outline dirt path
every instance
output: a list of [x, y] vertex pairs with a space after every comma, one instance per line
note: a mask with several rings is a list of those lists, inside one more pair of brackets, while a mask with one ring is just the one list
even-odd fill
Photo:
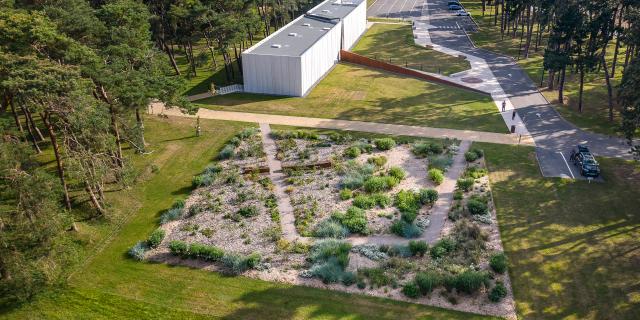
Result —
[[274, 185], [274, 193], [277, 198], [277, 203], [280, 216], [280, 223], [282, 231], [282, 237], [286, 240], [291, 242], [298, 241], [309, 242], [310, 238], [301, 237], [298, 233], [295, 227], [295, 219], [293, 207], [291, 205], [289, 196], [285, 191], [287, 183], [285, 182], [286, 177], [282, 170], [282, 166], [281, 161], [276, 158], [277, 148], [275, 141], [270, 135], [271, 131], [269, 124], [265, 123], [259, 123], [264, 151], [266, 154], [269, 171], [269, 175]]

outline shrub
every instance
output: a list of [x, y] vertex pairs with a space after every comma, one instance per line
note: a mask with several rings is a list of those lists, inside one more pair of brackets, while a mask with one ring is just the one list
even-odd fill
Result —
[[349, 188], [345, 188], [341, 190], [340, 191], [339, 196], [341, 200], [347, 200], [353, 197], [353, 193]]
[[466, 177], [477, 179], [487, 175], [487, 170], [483, 168], [481, 168], [474, 166], [470, 166], [465, 170], [464, 175]]
[[365, 141], [362, 140], [355, 143], [354, 146], [360, 149], [361, 153], [371, 153], [373, 150], [373, 146], [369, 143]]
[[430, 251], [430, 253], [431, 257], [435, 259], [440, 258], [451, 252], [456, 249], [456, 244], [455, 240], [448, 238], [444, 238], [440, 240], [435, 244], [434, 244]]
[[475, 148], [470, 151], [476, 154], [477, 158], [482, 158], [484, 155], [484, 151], [481, 149], [480, 149]]
[[333, 219], [327, 219], [320, 222], [315, 228], [313, 232], [313, 237], [326, 238], [344, 238], [349, 235], [349, 230], [344, 226], [337, 221]]
[[470, 199], [467, 203], [467, 208], [471, 214], [476, 215], [483, 215], [488, 213], [488, 208], [486, 204], [479, 200], [475, 199]]
[[171, 221], [177, 220], [182, 217], [183, 213], [183, 207], [175, 207], [174, 205], [174, 207], [168, 210], [161, 215], [160, 220], [160, 224], [164, 224]]
[[346, 287], [350, 286], [356, 282], [357, 277], [355, 273], [351, 272], [344, 272], [342, 275], [342, 282]]
[[444, 172], [445, 171], [451, 166], [453, 162], [453, 158], [449, 155], [439, 155], [437, 156], [429, 156], [428, 165], [430, 169], [438, 169]]
[[174, 240], [169, 243], [169, 246], [170, 252], [176, 255], [183, 257], [188, 257], [189, 251], [189, 246], [186, 242], [177, 240]]
[[395, 220], [391, 226], [391, 232], [399, 236], [406, 238], [414, 238], [418, 237], [422, 234], [423, 230], [419, 227], [413, 223], [409, 223], [403, 219], [398, 219], [400, 220]]
[[155, 248], [161, 243], [165, 236], [165, 231], [160, 228], [156, 228], [150, 235], [147, 241], [148, 245], [152, 248]]
[[374, 287], [381, 287], [389, 285], [393, 282], [393, 279], [386, 273], [384, 269], [380, 268], [366, 268], [364, 269], [360, 269], [359, 272], [369, 279], [370, 284]]
[[323, 283], [327, 284], [330, 283], [336, 283], [343, 279], [343, 275], [345, 274], [344, 269], [336, 260], [335, 257], [329, 261], [324, 263], [314, 265], [311, 269], [310, 272], [313, 276], [321, 279]]
[[457, 189], [461, 190], [465, 192], [466, 192], [470, 191], [473, 186], [475, 182], [476, 181], [472, 178], [459, 178], [456, 183], [456, 185]]
[[376, 206], [376, 201], [374, 197], [372, 196], [363, 195], [359, 195], [354, 198], [353, 203], [354, 206], [363, 209], [371, 209]]
[[437, 201], [439, 196], [437, 191], [434, 189], [422, 189], [419, 191], [419, 195], [420, 203], [423, 205], [432, 205]]
[[243, 256], [236, 254], [228, 254], [223, 256], [221, 260], [223, 265], [227, 268], [230, 273], [235, 275], [240, 274], [244, 272], [249, 269], [248, 262]]
[[374, 142], [376, 148], [383, 151], [392, 149], [396, 144], [395, 140], [391, 138], [381, 138], [379, 139], [375, 139]]
[[365, 213], [363, 209], [351, 206], [342, 217], [340, 221], [350, 232], [355, 233], [364, 233], [367, 228], [367, 221]]
[[224, 251], [221, 249], [214, 246], [207, 245], [198, 243], [194, 243], [189, 245], [188, 252], [188, 256], [192, 258], [200, 258], [209, 261], [217, 261], [221, 259], [224, 255]]
[[402, 293], [406, 296], [413, 299], [417, 298], [420, 294], [420, 290], [417, 284], [413, 282], [409, 282], [404, 285], [402, 289]]
[[371, 193], [375, 193], [390, 190], [398, 184], [398, 180], [394, 177], [388, 176], [380, 177], [382, 176], [373, 176], [369, 178], [364, 182], [364, 188], [366, 192]]
[[494, 302], [498, 302], [504, 298], [507, 294], [507, 290], [503, 283], [499, 281], [498, 281], [494, 287], [493, 287], [489, 293], [488, 297], [490, 301]]
[[352, 137], [348, 134], [343, 135], [339, 133], [337, 133], [333, 132], [329, 134], [329, 139], [334, 142], [338, 144], [343, 144], [349, 141], [351, 141]]
[[232, 158], [235, 154], [235, 146], [232, 144], [228, 144], [219, 152], [218, 157], [219, 159], [223, 160]]
[[413, 219], [406, 220], [409, 222], [413, 222], [417, 213], [420, 208], [420, 195], [410, 190], [401, 190], [395, 195], [395, 199], [394, 203], [401, 213], [405, 214], [406, 213], [413, 214]]
[[361, 188], [364, 184], [365, 179], [362, 175], [356, 174], [350, 174], [343, 177], [341, 182], [341, 186], [346, 189], [350, 189], [353, 190]]
[[381, 208], [385, 208], [390, 206], [391, 204], [391, 198], [384, 194], [378, 193], [371, 196], [375, 199], [376, 204]]
[[476, 153], [472, 152], [466, 152], [465, 155], [464, 155], [467, 162], [472, 162], [478, 159], [478, 157]]
[[407, 174], [405, 170], [400, 167], [396, 166], [389, 168], [388, 175], [393, 177], [395, 178], [399, 181], [403, 180], [406, 176]]
[[254, 205], [249, 205], [251, 206], [246, 206], [239, 209], [237, 213], [240, 215], [244, 217], [252, 217], [258, 215], [258, 208]]
[[374, 165], [378, 167], [380, 167], [384, 166], [387, 162], [387, 158], [384, 156], [378, 156], [376, 157], [371, 157], [367, 159], [367, 162]]
[[426, 295], [430, 293], [437, 287], [442, 283], [442, 278], [439, 274], [432, 271], [422, 272], [417, 273], [414, 280], [420, 291], [422, 295]]
[[436, 185], [438, 185], [442, 183], [444, 179], [444, 175], [442, 171], [442, 170], [435, 168], [431, 168], [433, 169], [429, 169], [428, 172], [429, 179], [433, 181]]
[[197, 188], [197, 187], [208, 186], [212, 185], [215, 179], [215, 175], [204, 173], [193, 177], [192, 182], [192, 187]]
[[453, 199], [456, 200], [462, 200], [464, 196], [463, 192], [459, 190], [457, 190], [454, 192]]
[[478, 291], [481, 287], [489, 282], [489, 277], [487, 273], [478, 271], [466, 270], [456, 276], [455, 283], [455, 288], [460, 292], [464, 292], [468, 294], [472, 294]]
[[414, 143], [412, 147], [412, 152], [417, 156], [421, 157], [425, 157], [429, 155], [435, 155], [443, 153], [445, 147], [440, 143], [431, 143], [423, 141]]
[[425, 253], [428, 252], [429, 247], [427, 243], [424, 241], [417, 241], [412, 240], [411, 242], [410, 240], [408, 246], [413, 256], [419, 255], [417, 256], [424, 256]]
[[346, 267], [348, 264], [348, 256], [351, 249], [351, 245], [347, 242], [342, 241], [334, 239], [327, 239], [315, 242], [310, 249], [309, 258], [313, 263], [320, 263], [329, 261], [332, 258], [336, 258], [342, 267]]
[[361, 155], [361, 149], [356, 146], [352, 146], [344, 150], [344, 155], [349, 158], [355, 158]]
[[138, 241], [135, 245], [128, 250], [128, 255], [132, 258], [138, 261], [142, 261], [145, 257], [145, 252], [149, 249], [144, 241]]
[[501, 253], [494, 254], [490, 259], [490, 265], [492, 269], [496, 272], [501, 274], [505, 272], [506, 271], [508, 266], [508, 262], [507, 258], [505, 254], [501, 252]]

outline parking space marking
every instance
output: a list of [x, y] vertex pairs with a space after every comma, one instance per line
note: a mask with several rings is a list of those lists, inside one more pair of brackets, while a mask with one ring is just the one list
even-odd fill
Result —
[[574, 180], [575, 178], [575, 177], [570, 166], [569, 165], [565, 157], [562, 152], [556, 152], [559, 153], [561, 155], [571, 175]]

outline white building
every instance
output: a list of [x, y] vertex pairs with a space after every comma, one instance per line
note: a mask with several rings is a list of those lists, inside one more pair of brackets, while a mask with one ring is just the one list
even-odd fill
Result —
[[321, 3], [306, 13], [242, 53], [242, 62], [244, 85], [245, 92], [293, 96], [304, 96], [312, 89], [339, 60], [339, 53], [341, 49], [348, 50], [354, 45], [366, 29], [366, 0], [328, 0]]

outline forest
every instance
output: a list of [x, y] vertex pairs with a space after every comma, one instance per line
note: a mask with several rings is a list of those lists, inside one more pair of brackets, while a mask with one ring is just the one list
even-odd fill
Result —
[[[76, 221], [93, 220], [113, 223], [105, 194], [111, 190], [130, 187], [137, 174], [123, 152], [124, 148], [134, 149], [137, 156], [151, 152], [145, 141], [144, 116], [151, 101], [159, 101], [192, 113], [196, 109], [183, 98], [186, 82], [196, 71], [196, 67], [211, 61], [213, 71], [217, 69], [215, 56], [222, 56], [227, 77], [234, 78], [231, 66], [241, 51], [285, 24], [312, 5], [311, 1], [301, 0], [255, 1], [251, 0], [173, 1], [90, 1], [78, 0], [0, 1], [0, 198], [0, 305], [24, 301], [49, 285], [63, 281], [67, 266], [77, 262], [77, 245], [73, 235]], [[174, 51], [184, 54], [190, 67], [187, 75], [182, 75], [176, 64]], [[195, 45], [208, 48], [208, 53], [193, 54]]]

